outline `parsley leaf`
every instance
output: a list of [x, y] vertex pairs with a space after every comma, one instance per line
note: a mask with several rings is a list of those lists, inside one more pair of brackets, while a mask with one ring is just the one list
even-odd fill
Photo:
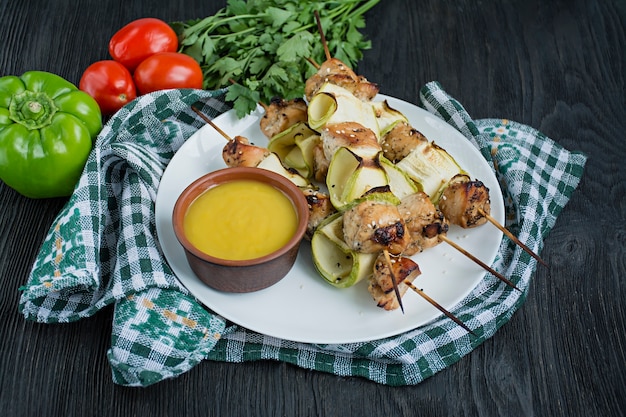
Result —
[[179, 36], [180, 51], [196, 59], [203, 69], [205, 90], [229, 87], [226, 99], [231, 101], [238, 117], [242, 117], [254, 110], [259, 102], [269, 103], [273, 97], [281, 97], [287, 100], [303, 96], [305, 80], [315, 72], [315, 68], [306, 60], [322, 63], [326, 58], [314, 14], [318, 12], [331, 55], [354, 67], [362, 57], [362, 51], [371, 48], [371, 43], [358, 31], [365, 26], [364, 14], [381, 0], [322, 0], [313, 2], [305, 0], [228, 0], [226, 6], [213, 15], [201, 19], [169, 23]]

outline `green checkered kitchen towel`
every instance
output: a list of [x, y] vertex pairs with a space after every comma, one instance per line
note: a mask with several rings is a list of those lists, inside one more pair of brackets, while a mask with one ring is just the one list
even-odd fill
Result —
[[[20, 309], [27, 319], [43, 322], [68, 322], [92, 315], [107, 305], [115, 304], [111, 344], [108, 354], [114, 381], [121, 385], [146, 386], [181, 374], [203, 360], [238, 362], [257, 360], [285, 361], [301, 367], [346, 376], [358, 376], [392, 386], [416, 384], [456, 362], [497, 331], [523, 303], [536, 265], [535, 259], [504, 238], [493, 267], [511, 279], [522, 291], [513, 290], [489, 274], [452, 312], [472, 328], [477, 337], [470, 336], [451, 320], [443, 316], [420, 328], [392, 337], [360, 343], [329, 345], [297, 343], [256, 333], [229, 322], [203, 307], [181, 286], [163, 258], [156, 235], [154, 204], [161, 175], [175, 152], [203, 123], [189, 108], [194, 102], [212, 117], [229, 109], [224, 100], [224, 91], [171, 90], [142, 96], [113, 116], [99, 136], [75, 191], [52, 225], [21, 294]], [[567, 151], [539, 132], [527, 126], [501, 119], [472, 120], [462, 106], [434, 81], [421, 88], [420, 101], [425, 109], [439, 116], [466, 136], [489, 159], [493, 158], [506, 200], [507, 226], [535, 252], [540, 252], [545, 238], [579, 182], [587, 158], [582, 154]]]

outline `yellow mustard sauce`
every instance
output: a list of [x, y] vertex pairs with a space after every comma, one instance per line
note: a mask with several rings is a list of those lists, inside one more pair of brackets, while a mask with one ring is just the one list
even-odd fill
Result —
[[214, 257], [231, 260], [246, 260], [264, 256], [277, 250], [286, 244], [296, 232], [298, 221], [296, 212], [290, 199], [279, 190], [268, 184], [253, 180], [235, 180], [214, 187], [204, 192], [191, 203], [184, 218], [183, 227], [188, 240], [198, 249]]

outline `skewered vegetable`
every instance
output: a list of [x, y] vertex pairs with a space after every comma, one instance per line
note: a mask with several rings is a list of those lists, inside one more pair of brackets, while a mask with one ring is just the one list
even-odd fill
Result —
[[408, 123], [408, 120], [404, 114], [390, 106], [387, 100], [379, 101], [372, 102], [379, 130], [379, 137], [382, 138], [399, 123]]
[[311, 178], [314, 174], [315, 165], [314, 156], [314, 150], [320, 142], [320, 135], [316, 132], [310, 129], [305, 122], [298, 122], [285, 130], [280, 132], [271, 138], [268, 147], [270, 151], [276, 153], [286, 166], [296, 169], [304, 178]]
[[343, 235], [343, 214], [335, 213], [323, 221], [316, 229], [311, 240], [311, 247], [315, 268], [328, 283], [339, 288], [346, 288], [354, 285], [370, 275], [377, 254], [359, 252], [352, 249], [345, 243]]
[[379, 135], [379, 128], [375, 109], [370, 102], [360, 100], [356, 97], [348, 90], [340, 86], [330, 83], [325, 83], [311, 99], [308, 108], [308, 122], [311, 128], [315, 130], [320, 130], [326, 126], [344, 122], [355, 122], [366, 128], [370, 129], [378, 139]]
[[417, 133], [405, 123], [398, 123], [383, 139], [383, 152], [387, 151], [388, 158], [396, 163], [397, 167], [403, 171], [416, 182], [420, 184], [423, 190], [432, 200], [436, 204], [451, 179], [455, 176], [464, 172], [451, 155], [433, 142], [429, 142], [423, 135]]
[[370, 190], [379, 187], [388, 186], [389, 183], [387, 175], [380, 162], [378, 153], [371, 158], [361, 157], [352, 152], [349, 148], [342, 147], [337, 150], [334, 155], [329, 166], [326, 181], [331, 201], [338, 210], [343, 210], [351, 203], [355, 200], [361, 197]]

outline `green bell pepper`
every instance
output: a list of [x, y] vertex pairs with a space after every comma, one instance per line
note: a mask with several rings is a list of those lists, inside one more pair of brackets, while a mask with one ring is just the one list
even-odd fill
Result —
[[5, 76], [0, 78], [0, 179], [18, 192], [30, 198], [42, 198], [70, 196], [81, 174], [96, 137], [102, 128], [102, 116], [98, 105], [93, 98], [68, 81], [57, 75], [41, 71], [29, 71], [20, 76]]

